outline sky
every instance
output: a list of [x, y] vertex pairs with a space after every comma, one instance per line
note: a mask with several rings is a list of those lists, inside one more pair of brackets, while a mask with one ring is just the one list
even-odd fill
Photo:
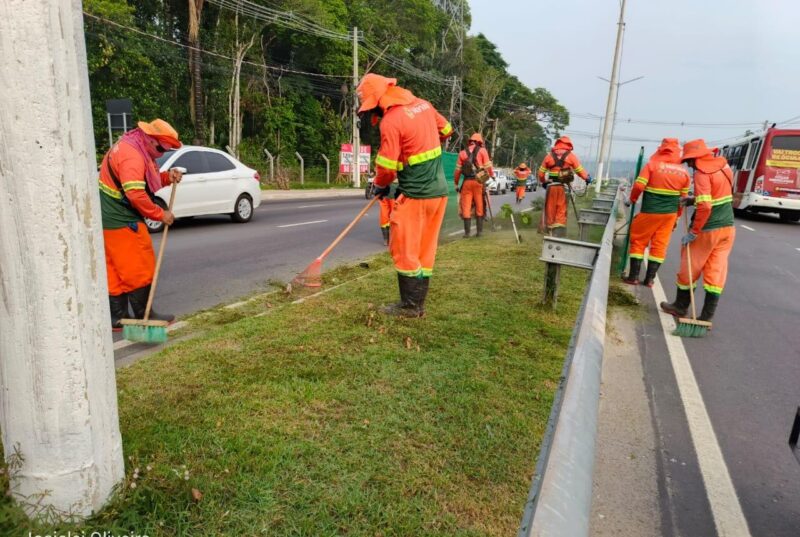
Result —
[[[779, 122], [794, 118], [796, 129], [800, 127], [800, 0], [627, 0], [620, 83], [643, 75], [643, 79], [620, 86], [615, 136], [646, 140], [703, 138], [720, 146], [748, 130], [761, 131], [764, 121]], [[469, 0], [473, 20], [470, 34], [482, 33], [498, 46], [512, 73], [530, 87], [545, 87], [571, 112], [571, 121], [565, 133], [572, 137], [576, 151], [587, 164], [596, 158], [599, 120], [573, 116], [605, 113], [609, 84], [596, 77], [610, 78], [619, 11], [619, 0], [561, 0], [552, 3], [539, 0]], [[644, 145], [647, 157], [656, 149], [658, 143], [616, 140], [612, 147], [612, 159], [634, 160], [640, 145]], [[675, 126], [629, 123], [626, 119], [713, 124], [736, 124], [720, 126]]]

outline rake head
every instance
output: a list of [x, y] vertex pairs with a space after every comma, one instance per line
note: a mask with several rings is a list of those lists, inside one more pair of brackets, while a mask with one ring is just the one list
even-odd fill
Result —
[[322, 279], [321, 275], [322, 269], [322, 259], [318, 258], [310, 264], [307, 268], [295, 277], [292, 281], [293, 286], [302, 286], [312, 288], [318, 288], [322, 286]]

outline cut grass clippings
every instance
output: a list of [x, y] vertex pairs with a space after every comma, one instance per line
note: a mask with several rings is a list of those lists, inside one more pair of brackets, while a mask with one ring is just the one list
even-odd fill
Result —
[[[386, 318], [377, 306], [397, 299], [395, 272], [383, 269], [301, 304], [275, 306], [264, 316], [243, 318], [211, 328], [206, 335], [179, 343], [118, 372], [119, 409], [126, 461], [126, 481], [105, 510], [80, 526], [46, 525], [45, 530], [95, 530], [156, 536], [195, 535], [350, 536], [510, 535], [517, 531], [540, 443], [586, 281], [586, 271], [563, 268], [558, 312], [540, 307], [544, 267], [538, 260], [542, 238], [530, 231], [518, 246], [511, 232], [502, 231], [477, 240], [458, 240], [440, 248], [424, 320]], [[0, 529], [5, 536], [34, 530], [6, 496], [0, 502]]]

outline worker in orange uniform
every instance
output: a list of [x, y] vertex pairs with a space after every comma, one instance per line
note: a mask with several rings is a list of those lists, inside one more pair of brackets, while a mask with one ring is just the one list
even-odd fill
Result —
[[514, 174], [516, 178], [516, 203], [519, 204], [524, 200], [525, 196], [527, 180], [531, 172], [531, 171], [523, 161], [514, 171]]
[[429, 102], [415, 96], [409, 91], [396, 85], [396, 80], [371, 73], [364, 76], [357, 89], [360, 104], [359, 113], [363, 121], [368, 120], [374, 125], [380, 120], [380, 147], [375, 161], [377, 173], [374, 181], [375, 193], [381, 199], [389, 195], [392, 181], [398, 179], [397, 194], [390, 216], [390, 250], [398, 275], [400, 301], [383, 309], [384, 313], [408, 317], [422, 317], [437, 250], [439, 233], [446, 209], [448, 191], [443, 168], [441, 140], [452, 134], [452, 126]]
[[[481, 133], [473, 133], [470, 138], [466, 149], [460, 152], [454, 174], [454, 182], [456, 189], [460, 194], [460, 213], [464, 223], [464, 237], [470, 237], [470, 232], [473, 203], [475, 208], [476, 224], [476, 237], [482, 236], [483, 222], [485, 216], [484, 193], [484, 184], [478, 179], [481, 173], [488, 174], [488, 177], [495, 177], [488, 151], [483, 147], [484, 143]], [[460, 185], [460, 179], [463, 175], [463, 181]]]
[[664, 137], [660, 146], [643, 168], [633, 187], [627, 205], [635, 203], [644, 192], [641, 210], [634, 219], [630, 231], [630, 246], [629, 250], [630, 264], [628, 274], [622, 279], [626, 283], [637, 286], [645, 250], [649, 247], [647, 270], [643, 285], [652, 287], [656, 273], [664, 260], [672, 233], [683, 209], [680, 200], [688, 195], [690, 183], [689, 174], [681, 164], [681, 148], [677, 139]]
[[581, 164], [577, 156], [572, 152], [574, 148], [570, 138], [562, 135], [555, 143], [550, 153], [546, 155], [538, 170], [538, 179], [546, 187], [544, 215], [546, 227], [550, 235], [566, 237], [567, 215], [567, 188], [576, 173], [590, 185], [591, 177]]
[[[179, 182], [183, 175], [177, 170], [161, 173], [155, 160], [167, 151], [181, 146], [177, 132], [165, 121], [157, 119], [149, 123], [139, 122], [137, 128], [126, 133], [104, 156], [100, 169], [99, 185], [112, 331], [122, 330], [120, 320], [128, 317], [129, 302], [135, 318], [143, 319], [155, 267], [155, 258], [149, 233], [143, 218], [147, 218], [170, 225], [174, 222], [174, 216], [170, 211], [162, 209], [152, 201], [153, 194], [164, 186]], [[150, 320], [174, 321], [174, 315], [161, 315], [151, 309]]]
[[[735, 240], [734, 215], [732, 201], [732, 188], [733, 174], [725, 158], [715, 156], [702, 139], [688, 141], [684, 146], [682, 159], [694, 172], [694, 198], [687, 198], [686, 204], [694, 204], [696, 208], [689, 231], [681, 240], [683, 247], [680, 269], [677, 278], [677, 294], [673, 303], [661, 302], [661, 308], [666, 312], [679, 317], [685, 317], [690, 303], [690, 286], [695, 287], [697, 281], [702, 276], [705, 292], [705, 300], [699, 320], [711, 321], [714, 315], [726, 281], [729, 256]], [[691, 273], [694, 280], [690, 282], [686, 251], [691, 248]]]

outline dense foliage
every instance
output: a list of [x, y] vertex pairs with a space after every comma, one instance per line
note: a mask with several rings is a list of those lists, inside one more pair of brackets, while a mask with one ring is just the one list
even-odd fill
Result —
[[[356, 25], [363, 34], [359, 52], [359, 68], [399, 78], [400, 83], [431, 102], [447, 116], [450, 112], [454, 76], [463, 81], [462, 139], [478, 129], [491, 141], [496, 119], [498, 146], [495, 163], [510, 165], [512, 148], [517, 162], [527, 157], [539, 158], [547, 146], [548, 138], [568, 123], [568, 112], [545, 88], [530, 89], [508, 72], [508, 65], [493, 44], [482, 35], [465, 36], [470, 17], [466, 7], [463, 27], [429, 0], [160, 0], [84, 0], [86, 39], [98, 153], [108, 148], [106, 99], [132, 98], [135, 119], [163, 118], [173, 123], [185, 141], [220, 147], [230, 146], [247, 162], [264, 170], [263, 148], [268, 148], [286, 166], [296, 162], [295, 150], [305, 157], [311, 178], [321, 175], [322, 154], [329, 156], [335, 169], [340, 144], [350, 140], [352, 96], [352, 42], [320, 34], [320, 29], [346, 37]], [[264, 16], [262, 11], [292, 14], [282, 21]], [[463, 36], [463, 51], [458, 52], [459, 35]], [[453, 140], [449, 149], [459, 146], [463, 140]], [[366, 142], [377, 142], [372, 132]]]

